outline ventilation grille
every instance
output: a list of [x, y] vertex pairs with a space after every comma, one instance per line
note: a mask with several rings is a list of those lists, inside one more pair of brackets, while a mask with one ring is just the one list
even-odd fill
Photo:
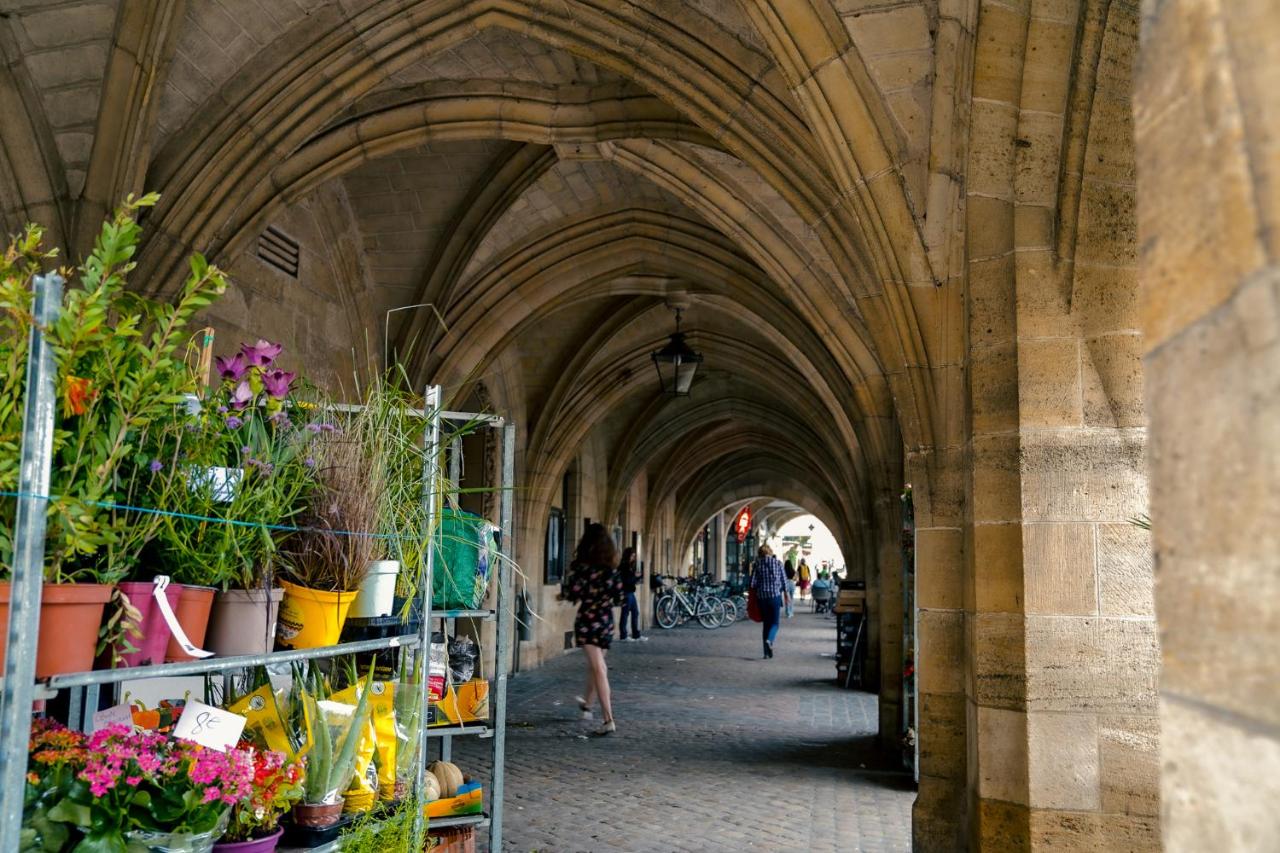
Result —
[[298, 242], [273, 226], [267, 226], [258, 239], [257, 254], [260, 260], [289, 276], [296, 279], [299, 273], [300, 247]]

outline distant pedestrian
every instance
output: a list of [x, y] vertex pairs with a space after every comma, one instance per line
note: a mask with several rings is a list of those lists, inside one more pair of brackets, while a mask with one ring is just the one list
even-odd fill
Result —
[[[638, 585], [641, 580], [641, 572], [638, 565], [635, 548], [628, 547], [623, 552], [619, 567], [624, 596], [619, 623], [620, 639], [629, 642], [649, 639], [640, 635], [639, 624], [639, 609], [636, 595]], [[631, 636], [628, 637], [627, 626], [628, 614], [631, 620]]]
[[771, 548], [766, 544], [759, 547], [758, 556], [753, 565], [750, 587], [754, 592], [762, 617], [763, 658], [768, 659], [773, 658], [773, 648], [778, 632], [782, 608], [791, 601], [787, 592], [785, 572], [781, 562], [774, 556]]
[[583, 648], [587, 663], [587, 686], [584, 696], [576, 697], [583, 720], [592, 719], [592, 701], [598, 697], [603, 715], [603, 724], [596, 734], [607, 735], [616, 731], [605, 655], [611, 644], [613, 628], [613, 607], [622, 604], [624, 593], [622, 579], [618, 570], [619, 553], [612, 537], [603, 525], [595, 523], [588, 526], [575, 551], [575, 558], [570, 568], [565, 597], [579, 606], [574, 628], [576, 646]]
[[806, 595], [811, 584], [812, 578], [811, 570], [805, 559], [802, 558], [797, 569], [797, 584], [802, 597]]
[[796, 571], [790, 559], [784, 561], [784, 572], [786, 579], [786, 585], [788, 596], [788, 600], [786, 606], [786, 615], [789, 619], [794, 616], [794, 602], [796, 591]]

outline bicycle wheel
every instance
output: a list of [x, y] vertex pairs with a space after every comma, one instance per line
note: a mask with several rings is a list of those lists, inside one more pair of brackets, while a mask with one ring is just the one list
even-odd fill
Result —
[[732, 624], [736, 621], [742, 618], [745, 614], [739, 610], [735, 600], [731, 598], [723, 598], [719, 599], [723, 606], [725, 614], [725, 624]]
[[660, 597], [657, 603], [656, 620], [660, 628], [667, 629], [673, 629], [679, 622], [679, 606], [674, 596], [668, 596]]
[[699, 609], [698, 620], [703, 627], [709, 629], [719, 628], [724, 624], [726, 616], [723, 602], [718, 599], [707, 599]]

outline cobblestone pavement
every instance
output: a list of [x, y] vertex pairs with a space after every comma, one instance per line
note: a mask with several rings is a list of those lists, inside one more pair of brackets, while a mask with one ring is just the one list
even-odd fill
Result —
[[[594, 724], [578, 721], [572, 696], [581, 693], [585, 668], [581, 652], [572, 652], [510, 681], [505, 849], [530, 853], [725, 851], [909, 851], [912, 781], [874, 753], [875, 696], [834, 686], [834, 661], [821, 655], [834, 650], [834, 622], [808, 613], [783, 622], [775, 660], [759, 660], [759, 625], [744, 622], [712, 632], [693, 625], [666, 632], [654, 628], [647, 643], [616, 643], [609, 656], [618, 734], [607, 738], [587, 737]], [[460, 738], [453, 756], [465, 771], [487, 769], [487, 742]]]

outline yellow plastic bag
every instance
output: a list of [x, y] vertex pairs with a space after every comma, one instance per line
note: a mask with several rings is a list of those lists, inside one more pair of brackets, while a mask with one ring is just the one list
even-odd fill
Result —
[[[345, 795], [344, 812], [360, 812], [369, 811], [373, 807], [379, 784], [378, 774], [373, 765], [373, 758], [378, 743], [372, 713], [357, 745], [353, 779]], [[359, 702], [358, 685], [354, 684], [331, 695], [330, 700], [354, 706]], [[382, 687], [381, 683], [375, 682], [371, 689], [371, 703], [377, 696], [377, 688]]]
[[371, 685], [370, 707], [376, 742], [378, 794], [380, 800], [395, 800], [396, 765], [397, 759], [397, 739], [394, 694], [395, 686], [394, 682], [380, 682]]
[[281, 752], [293, 760], [307, 751], [309, 744], [305, 744], [301, 749], [295, 750], [281, 715], [281, 708], [283, 704], [283, 691], [273, 691], [271, 685], [265, 684], [230, 705], [227, 709], [246, 718], [246, 730], [257, 736], [268, 749]]

